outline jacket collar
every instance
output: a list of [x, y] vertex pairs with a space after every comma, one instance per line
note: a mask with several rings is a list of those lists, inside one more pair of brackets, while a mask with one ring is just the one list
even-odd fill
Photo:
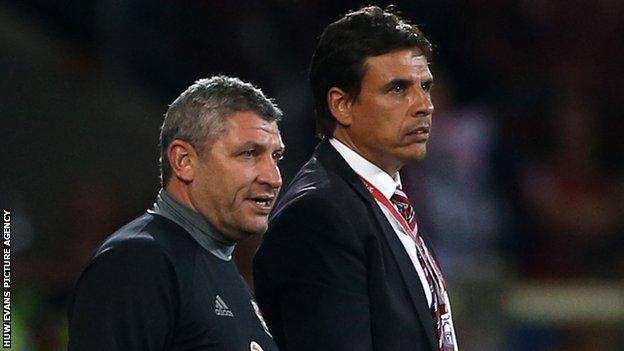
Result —
[[344, 180], [351, 187], [365, 200], [370, 203], [375, 203], [374, 198], [362, 183], [358, 176], [336, 149], [330, 144], [328, 140], [323, 140], [317, 147], [315, 153], [317, 159], [325, 168], [329, 172], [333, 172]]
[[348, 164], [356, 173], [378, 189], [387, 199], [390, 199], [395, 192], [397, 187], [401, 188], [401, 182], [399, 173], [397, 172], [392, 176], [387, 173], [370, 161], [365, 158], [361, 155], [347, 146], [337, 139], [331, 138], [329, 142], [338, 152]]
[[224, 237], [207, 219], [178, 201], [165, 190], [161, 189], [153, 206], [148, 212], [162, 216], [174, 222], [186, 230], [191, 236], [196, 241], [206, 250], [221, 260], [230, 261], [236, 244]]

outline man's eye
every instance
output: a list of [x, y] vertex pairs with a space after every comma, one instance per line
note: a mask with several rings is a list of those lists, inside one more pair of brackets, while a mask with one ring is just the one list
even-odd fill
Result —
[[403, 94], [405, 91], [405, 87], [401, 85], [396, 85], [391, 88], [391, 92], [395, 93], [396, 94]]
[[273, 157], [273, 159], [277, 162], [281, 161], [282, 160], [284, 156], [283, 157], [283, 152], [276, 152], [272, 155]]
[[248, 150], [246, 150], [242, 152], [241, 153], [242, 156], [249, 157], [255, 157], [257, 154], [256, 150], [252, 149]]
[[430, 91], [433, 85], [433, 82], [431, 81], [426, 81], [421, 84], [421, 88], [425, 91]]

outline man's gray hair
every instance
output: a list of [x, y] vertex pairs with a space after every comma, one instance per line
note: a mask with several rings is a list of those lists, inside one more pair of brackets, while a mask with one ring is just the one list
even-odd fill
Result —
[[220, 75], [198, 80], [179, 96], [169, 107], [162, 124], [160, 138], [160, 155], [161, 183], [164, 188], [171, 176], [171, 167], [167, 155], [167, 148], [173, 140], [178, 139], [190, 143], [201, 154], [219, 135], [225, 131], [225, 118], [237, 112], [254, 112], [268, 122], [279, 121], [282, 116], [282, 112], [273, 101], [265, 96], [262, 91], [251, 84], [241, 81], [240, 79]]

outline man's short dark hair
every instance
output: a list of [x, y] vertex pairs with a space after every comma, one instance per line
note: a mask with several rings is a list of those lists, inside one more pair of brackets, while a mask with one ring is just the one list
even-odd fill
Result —
[[161, 183], [164, 188], [171, 176], [171, 169], [167, 154], [167, 148], [173, 140], [178, 139], [190, 143], [200, 155], [218, 136], [225, 131], [225, 118], [237, 112], [254, 112], [268, 122], [278, 121], [282, 116], [281, 110], [257, 88], [250, 84], [235, 78], [220, 75], [205, 79], [198, 80], [179, 96], [169, 107], [162, 124], [160, 138], [160, 157]]
[[362, 79], [365, 73], [364, 61], [369, 57], [381, 55], [398, 50], [414, 48], [420, 50], [429, 61], [432, 52], [431, 45], [418, 28], [393, 13], [393, 8], [389, 7], [385, 10], [375, 6], [368, 6], [356, 11], [348, 13], [342, 18], [326, 27], [321, 36], [311, 62], [309, 77], [315, 102], [316, 122], [317, 135], [323, 139], [332, 136], [336, 122], [327, 105], [327, 92], [332, 87], [337, 87], [348, 93], [350, 98], [353, 102], [357, 98], [360, 92]]

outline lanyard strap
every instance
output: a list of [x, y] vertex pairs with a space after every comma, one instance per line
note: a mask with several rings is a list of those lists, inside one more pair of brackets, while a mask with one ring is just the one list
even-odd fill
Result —
[[[412, 231], [407, 221], [397, 210], [387, 197], [385, 197], [381, 191], [363, 177], [359, 176], [360, 180], [377, 201], [383, 205], [399, 223], [403, 229], [405, 233], [411, 237], [415, 243], [420, 255], [426, 262], [431, 269], [430, 269], [437, 279], [434, 279], [438, 286], [439, 293], [441, 296], [446, 289], [446, 284], [440, 268], [426, 247], [420, 235], [418, 235], [418, 226], [416, 225], [414, 230]], [[427, 267], [423, 267], [425, 270]]]
[[456, 350], [455, 345], [455, 339], [448, 302], [448, 297], [446, 293], [446, 284], [439, 266], [426, 247], [422, 238], [418, 233], [418, 229], [417, 224], [412, 231], [407, 221], [398, 211], [388, 198], [387, 198], [373, 185], [361, 176], [359, 176], [360, 180], [377, 201], [387, 209], [398, 222], [401, 226], [405, 233], [409, 235], [413, 240], [417, 249], [419, 261], [422, 268], [430, 276], [427, 278], [432, 294], [432, 301], [431, 312], [433, 316], [438, 342], [438, 351], [449, 351]]
[[360, 176], [360, 179], [365, 186], [377, 201], [379, 201], [392, 215], [396, 219], [407, 234], [415, 241], [416, 241], [417, 226], [413, 232], [405, 218], [401, 215], [390, 201], [390, 200], [383, 195], [378, 189], [364, 178]]

